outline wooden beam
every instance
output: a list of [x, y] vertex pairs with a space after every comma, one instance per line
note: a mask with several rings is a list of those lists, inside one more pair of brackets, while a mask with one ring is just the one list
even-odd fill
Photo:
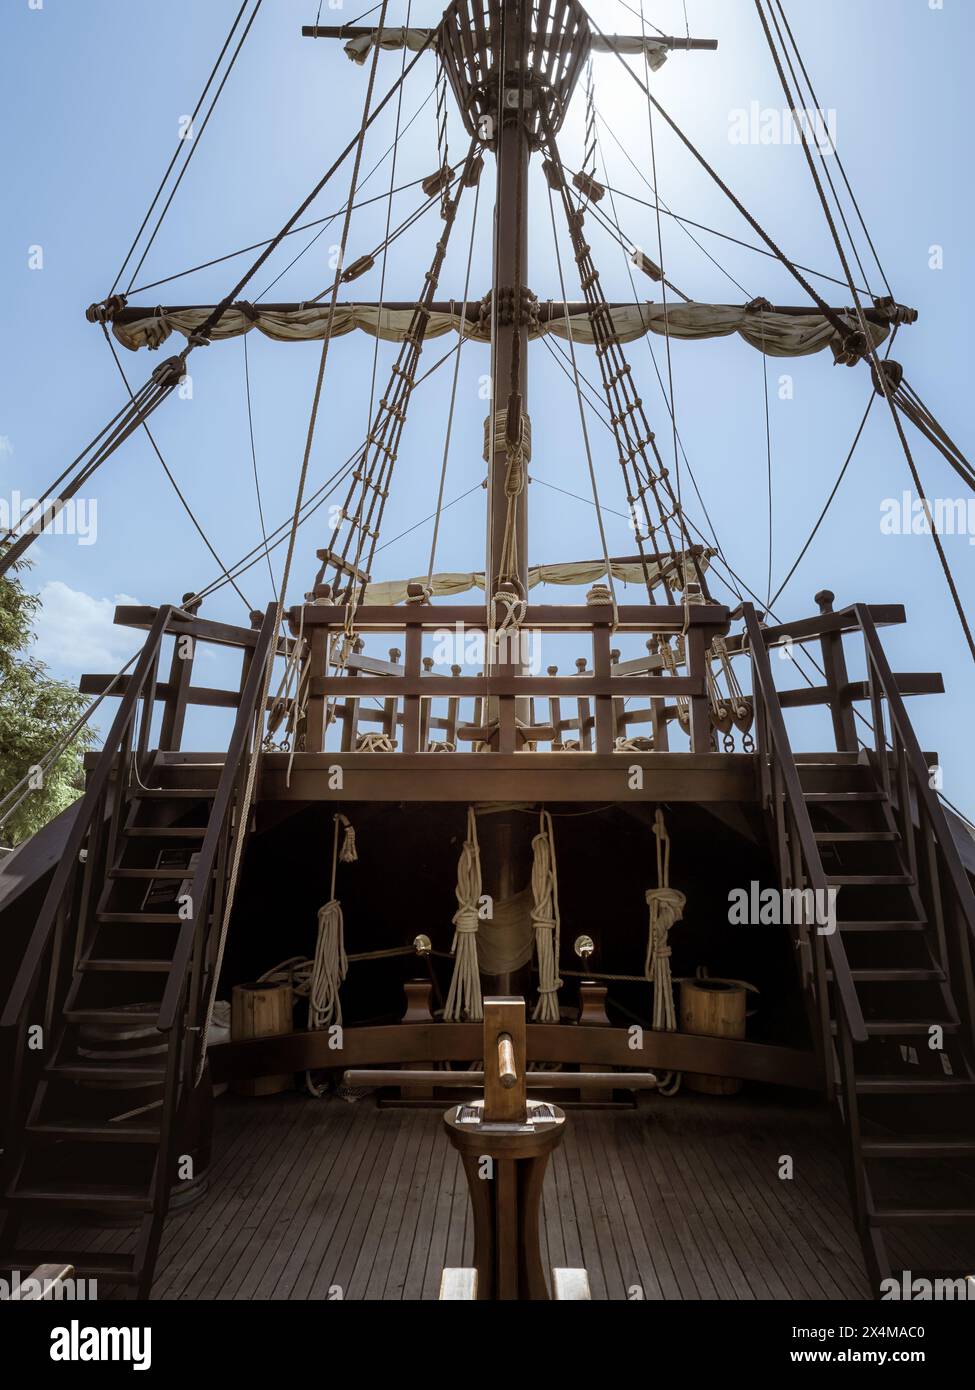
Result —
[[[526, 1039], [528, 1061], [549, 1061], [579, 1065], [701, 1072], [817, 1091], [821, 1086], [818, 1061], [812, 1052], [744, 1041], [644, 1030], [641, 1049], [634, 1051], [629, 1028], [581, 1028], [559, 1024], [527, 1024]], [[344, 1027], [341, 1050], [334, 1050], [329, 1031], [311, 1031], [221, 1044], [207, 1050], [213, 1082], [312, 1069], [341, 1069], [395, 1062], [472, 1061], [483, 1058], [483, 1029], [480, 1023], [437, 1023]]]

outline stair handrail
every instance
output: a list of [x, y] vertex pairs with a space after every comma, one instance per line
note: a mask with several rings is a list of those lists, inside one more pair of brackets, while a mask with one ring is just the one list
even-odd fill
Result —
[[[930, 770], [907, 711], [868, 607], [857, 603], [855, 609], [863, 635], [868, 662], [876, 676], [887, 704], [890, 720], [897, 729], [913, 778], [916, 793], [922, 801], [938, 840], [957, 900], [970, 932], [975, 939], [975, 895], [958, 851], [940, 800], [930, 784]], [[887, 756], [882, 730], [875, 730], [878, 757]]]
[[[211, 880], [230, 813], [235, 804], [240, 765], [251, 738], [275, 632], [276, 605], [271, 604], [266, 611], [241, 694], [236, 718], [190, 888], [190, 913], [182, 923], [167, 978], [156, 1026], [159, 1032], [166, 1033], [174, 1028], [181, 1006], [189, 967], [197, 942], [198, 934], [205, 932], [206, 920], [209, 914]], [[252, 756], [260, 756], [260, 737], [250, 751]]]
[[[39, 972], [56, 923], [58, 911], [78, 866], [80, 853], [117, 762], [124, 737], [150, 681], [154, 685], [160, 647], [175, 609], [171, 604], [158, 609], [135, 667], [130, 676], [105, 743], [86, 785], [81, 806], [70, 831], [0, 1018], [0, 1029], [6, 1030], [18, 1027], [35, 988]], [[118, 776], [124, 776], [127, 770], [118, 765]]]
[[[807, 805], [803, 796], [794, 756], [774, 681], [766, 645], [754, 606], [747, 602], [742, 609], [752, 658], [754, 694], [762, 699], [765, 717], [760, 726], [767, 731], [772, 746], [759, 751], [776, 758], [809, 884], [821, 902], [827, 900], [828, 886]], [[834, 930], [825, 937], [831, 963], [836, 997], [840, 1003], [852, 1041], [865, 1042], [868, 1035], [841, 934]]]

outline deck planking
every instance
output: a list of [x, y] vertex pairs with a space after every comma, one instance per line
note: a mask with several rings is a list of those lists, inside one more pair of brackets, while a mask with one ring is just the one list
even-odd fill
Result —
[[[542, 1199], [542, 1252], [548, 1266], [587, 1267], [595, 1300], [865, 1300], [870, 1292], [850, 1211], [837, 1139], [827, 1110], [812, 1102], [755, 1091], [735, 1097], [647, 1096], [637, 1110], [570, 1111], [565, 1141], [550, 1163]], [[151, 1298], [166, 1300], [435, 1300], [443, 1265], [465, 1265], [472, 1260], [473, 1231], [463, 1167], [446, 1141], [437, 1110], [378, 1108], [370, 1096], [351, 1104], [338, 1098], [315, 1099], [296, 1092], [263, 1098], [222, 1097], [217, 1104], [213, 1159], [207, 1190], [194, 1204], [171, 1214], [164, 1231]], [[120, 1252], [132, 1249], [133, 1230], [46, 1224], [47, 1239], [69, 1248]], [[792, 1156], [795, 1176], [784, 1181], [778, 1174], [782, 1155]], [[938, 1236], [926, 1242], [933, 1264], [945, 1250]]]

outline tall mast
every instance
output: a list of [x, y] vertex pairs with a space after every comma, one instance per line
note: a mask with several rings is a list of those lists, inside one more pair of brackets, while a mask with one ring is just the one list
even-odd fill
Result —
[[[528, 234], [528, 178], [530, 157], [529, 132], [522, 103], [533, 98], [527, 69], [528, 23], [525, 13], [526, 0], [503, 0], [502, 31], [500, 38], [501, 60], [497, 69], [500, 128], [497, 133], [497, 164], [492, 299], [496, 326], [492, 370], [491, 416], [494, 432], [494, 449], [488, 448], [490, 474], [486, 574], [489, 580], [488, 596], [495, 594], [503, 578], [502, 557], [509, 510], [506, 488], [510, 441], [522, 424], [508, 419], [508, 411], [527, 413], [527, 326], [520, 302], [526, 285]], [[522, 597], [527, 596], [528, 560], [528, 494], [526, 485], [513, 503], [516, 540], [507, 577], [514, 580]]]

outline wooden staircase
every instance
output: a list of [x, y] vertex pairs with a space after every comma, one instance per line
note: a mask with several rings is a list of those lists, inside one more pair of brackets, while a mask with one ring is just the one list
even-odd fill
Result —
[[753, 656], [760, 750], [769, 818], [783, 888], [809, 887], [835, 891], [835, 924], [801, 926], [796, 936], [811, 1022], [824, 1062], [827, 1086], [845, 1130], [851, 1193], [869, 1273], [876, 1288], [900, 1267], [928, 1277], [960, 1278], [975, 1272], [975, 1267], [945, 1267], [936, 1228], [975, 1228], [975, 992], [972, 979], [975, 901], [901, 697], [867, 610], [854, 610], [867, 653], [874, 747], [796, 760], [789, 747], [765, 643], [754, 611], [746, 616]]
[[[0, 1026], [15, 1030], [15, 1079], [3, 1178], [0, 1265], [21, 1270], [56, 1261], [71, 1263], [79, 1276], [128, 1287], [137, 1297], [148, 1297], [163, 1223], [171, 1200], [187, 1200], [207, 1166], [209, 1085], [203, 1036], [210, 992], [218, 970], [218, 945], [235, 838], [248, 830], [241, 820], [244, 777], [254, 746], [257, 709], [273, 635], [273, 609], [269, 609], [246, 664], [233, 731], [222, 763], [174, 765], [146, 752], [162, 640], [179, 635], [182, 610], [165, 608], [157, 616], [88, 785], [82, 806], [45, 901]], [[42, 1228], [75, 1212], [79, 1223], [134, 1224], [139, 1232], [131, 1255], [47, 1249]]]

